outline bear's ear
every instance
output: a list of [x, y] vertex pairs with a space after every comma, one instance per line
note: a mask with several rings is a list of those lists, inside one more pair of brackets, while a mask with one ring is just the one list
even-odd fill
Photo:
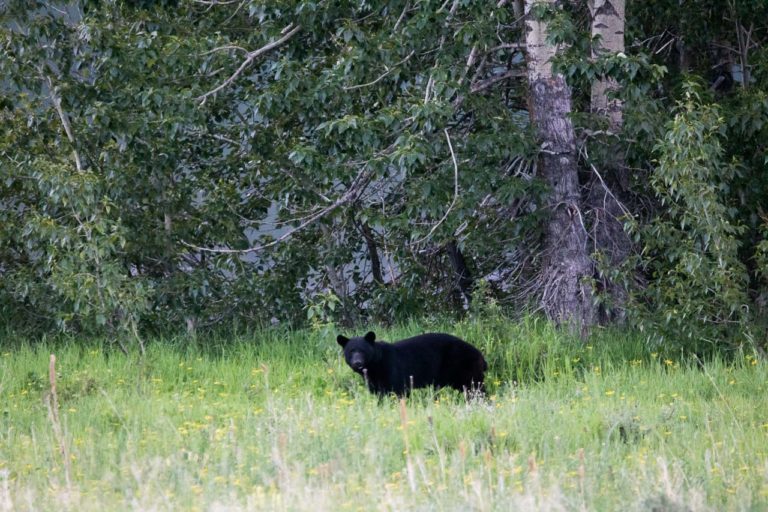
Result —
[[376, 336], [374, 332], [371, 331], [367, 333], [364, 338], [368, 343], [374, 343]]
[[347, 343], [349, 340], [348, 338], [342, 335], [338, 335], [337, 338], [337, 343], [343, 347], [345, 347]]

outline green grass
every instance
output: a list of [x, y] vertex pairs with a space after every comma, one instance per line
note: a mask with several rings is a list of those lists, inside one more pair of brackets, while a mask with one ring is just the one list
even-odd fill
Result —
[[[288, 332], [278, 330], [192, 342], [183, 339], [153, 340], [144, 359], [76, 340], [27, 344], [6, 339], [0, 354], [0, 511], [9, 510], [578, 510], [768, 510], [768, 366], [747, 354], [703, 364], [650, 351], [636, 336], [600, 332], [588, 346], [566, 339], [542, 322], [489, 320], [454, 324], [414, 324], [376, 332], [381, 339], [393, 339], [428, 330], [450, 331], [480, 346], [489, 359], [488, 399], [467, 402], [456, 392], [421, 390], [401, 405], [395, 398], [377, 400], [344, 364], [333, 332]], [[49, 408], [49, 354], [57, 354], [58, 422]]]

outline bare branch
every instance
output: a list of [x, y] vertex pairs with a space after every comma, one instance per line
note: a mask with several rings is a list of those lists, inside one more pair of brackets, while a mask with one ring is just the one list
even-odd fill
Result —
[[192, 0], [197, 3], [210, 6], [221, 5], [230, 5], [236, 3], [242, 3], [241, 0]]
[[470, 86], [470, 91], [473, 93], [477, 93], [489, 88], [499, 82], [515, 77], [522, 77], [526, 75], [526, 72], [522, 70], [510, 70], [500, 75], [494, 76], [486, 80], [480, 82], [474, 83]]
[[395, 64], [389, 69], [384, 73], [374, 80], [370, 82], [364, 84], [360, 84], [351, 86], [347, 86], [343, 87], [343, 90], [347, 91], [370, 86], [374, 85], [380, 81], [395, 70], [399, 66], [407, 61], [413, 56], [415, 52], [411, 51], [405, 58]]
[[525, 45], [522, 43], [502, 43], [502, 44], [492, 47], [486, 50], [486, 53], [491, 53], [499, 50], [506, 49], [524, 49]]
[[196, 98], [202, 105], [209, 96], [213, 95], [227, 87], [236, 80], [239, 76], [256, 58], [273, 49], [285, 43], [297, 33], [301, 28], [300, 24], [293, 27], [293, 24], [289, 24], [280, 32], [284, 35], [278, 39], [269, 43], [258, 49], [247, 53], [246, 58], [235, 72], [227, 79], [214, 89]]
[[477, 54], [477, 46], [476, 44], [472, 46], [466, 63], [465, 68], [458, 82], [460, 86], [468, 74], [470, 69], [474, 64], [476, 60]]
[[224, 254], [244, 254], [258, 252], [278, 244], [289, 238], [301, 230], [322, 218], [339, 207], [355, 201], [364, 192], [372, 172], [361, 170], [345, 193], [330, 205], [318, 211], [307, 216], [299, 225], [272, 241], [261, 245], [244, 249], [219, 249], [207, 248], [194, 245], [182, 240], [182, 244], [197, 251]]
[[632, 214], [625, 206], [613, 193], [610, 189], [605, 182], [603, 178], [594, 165], [595, 164], [590, 163], [590, 166], [595, 174], [598, 178], [607, 194], [612, 198], [619, 207], [624, 215], [628, 218], [632, 218]]
[[392, 32], [396, 32], [400, 24], [403, 20], [407, 12], [410, 7], [410, 2], [408, 2], [404, 7], [402, 12], [396, 22], [392, 30]]
[[66, 135], [73, 148], [73, 154], [78, 174], [83, 171], [83, 169], [77, 148], [76, 143], [68, 117], [64, 111], [61, 104], [61, 100], [56, 93], [56, 89], [50, 76], [47, 77], [51, 99], [55, 107], [63, 126]]
[[225, 46], [218, 47], [205, 52], [200, 55], [204, 56], [209, 55], [216, 52], [228, 50], [238, 50], [243, 52], [247, 55], [249, 53], [248, 50], [242, 47], [234, 45], [223, 45]]
[[454, 195], [451, 203], [441, 219], [431, 228], [427, 235], [416, 241], [411, 243], [411, 245], [416, 245], [430, 238], [438, 227], [443, 223], [456, 204], [459, 192], [458, 179], [458, 167], [456, 158], [449, 134], [446, 128], [444, 132], [450, 151], [454, 169]]

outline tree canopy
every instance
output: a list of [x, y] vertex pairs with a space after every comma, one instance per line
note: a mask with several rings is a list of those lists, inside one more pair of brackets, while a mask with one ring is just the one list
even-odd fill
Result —
[[[543, 143], [533, 110], [525, 20], [545, 21], [555, 75], [562, 76], [570, 92], [574, 175], [578, 182], [570, 214], [584, 232], [588, 274], [579, 279], [602, 321], [629, 321], [662, 339], [737, 343], [760, 333], [767, 295], [768, 99], [768, 5], [759, 1], [630, 2], [621, 20], [625, 50], [600, 49], [602, 36], [590, 30], [597, 11], [610, 14], [610, 2], [534, 2], [524, 11], [521, 2], [421, 1], [149, 0], [9, 1], [0, 4], [0, 274], [0, 307], [8, 324], [39, 330], [122, 331], [204, 328], [232, 323], [389, 322], [414, 314], [452, 314], [489, 301], [515, 312], [546, 309], [541, 297], [552, 284], [544, 249], [554, 245], [546, 230], [560, 204], [547, 177], [549, 144]], [[592, 107], [594, 83], [607, 82], [605, 95], [623, 115], [620, 125]]]

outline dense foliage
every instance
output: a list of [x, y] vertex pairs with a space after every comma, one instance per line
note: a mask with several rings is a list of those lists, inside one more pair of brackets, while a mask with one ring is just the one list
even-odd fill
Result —
[[[460, 312], [470, 302], [497, 301], [515, 311], [532, 306], [543, 226], [549, 210], [537, 163], [538, 148], [529, 125], [522, 24], [514, 2], [330, 2], [270, 0], [10, 2], [0, 3], [0, 274], [0, 307], [6, 320], [38, 330], [62, 329], [137, 333], [176, 326], [193, 329], [232, 323], [389, 321], [415, 314]], [[759, 332], [754, 321], [765, 314], [768, 165], [764, 142], [768, 139], [768, 9], [763, 2], [659, 1], [628, 5], [626, 54], [591, 57], [588, 12], [568, 3], [550, 13], [553, 40], [565, 46], [557, 64], [573, 88], [576, 131], [585, 186], [590, 168], [602, 169], [613, 153], [624, 154], [624, 173], [604, 175], [627, 209], [623, 218], [634, 237], [631, 256], [616, 266], [595, 247], [596, 289], [607, 275], [629, 289], [628, 318], [655, 333], [738, 342]], [[606, 74], [616, 79], [624, 107], [623, 132], [605, 131], [604, 120], [589, 114], [589, 83]], [[584, 210], [587, 228], [599, 221]]]

